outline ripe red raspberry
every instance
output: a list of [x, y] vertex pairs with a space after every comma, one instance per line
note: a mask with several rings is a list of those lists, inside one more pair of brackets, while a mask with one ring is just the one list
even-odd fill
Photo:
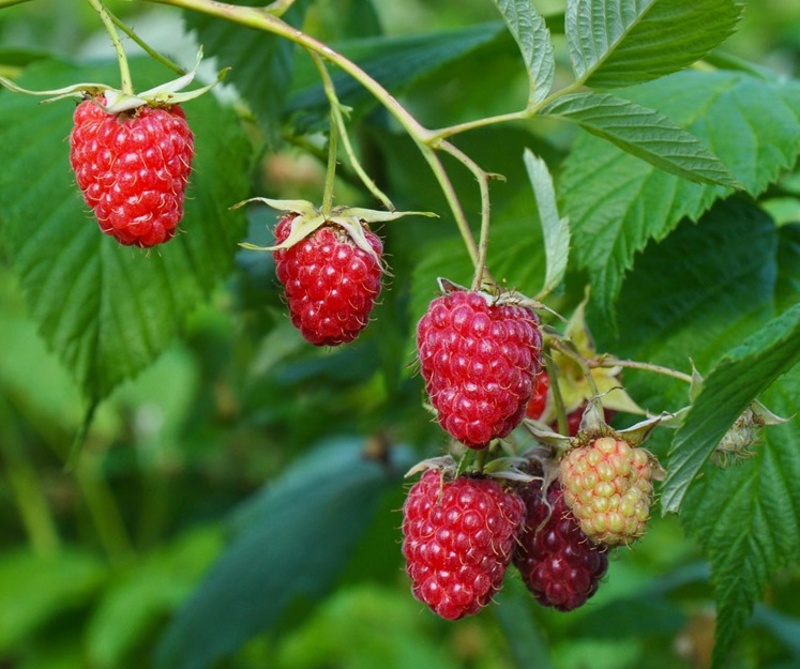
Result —
[[645, 449], [632, 447], [625, 441], [610, 436], [597, 438], [585, 446], [574, 448], [565, 455], [559, 464], [559, 479], [563, 487], [565, 500], [587, 535], [596, 543], [611, 545], [627, 545], [644, 535], [648, 518], [652, 492], [651, 473], [651, 456]]
[[506, 303], [490, 304], [485, 296], [477, 292], [457, 290], [431, 302], [427, 312], [418, 323], [417, 332], [418, 355], [427, 392], [436, 411], [439, 424], [455, 438], [470, 447], [479, 449], [488, 445], [491, 440], [508, 435], [521, 421], [531, 396], [534, 378], [541, 366], [540, 355], [542, 340], [535, 314], [528, 308]]
[[411, 489], [403, 507], [403, 553], [414, 596], [443, 618], [453, 620], [475, 613], [487, 604], [500, 588], [515, 546], [515, 536], [526, 511], [519, 495], [505, 492], [497, 482], [487, 479], [463, 477], [448, 482], [439, 471], [428, 470]]
[[566, 505], [560, 484], [556, 481], [550, 485], [545, 501], [541, 481], [534, 481], [523, 490], [522, 496], [527, 508], [527, 516], [518, 538], [519, 543], [513, 557], [513, 562], [520, 571], [523, 581], [539, 603], [566, 612], [583, 605], [597, 590], [600, 580], [608, 569], [607, 547], [597, 545], [589, 540]]
[[[184, 194], [191, 171], [191, 162], [194, 154], [193, 137], [182, 109], [176, 105], [155, 108], [145, 105], [131, 111], [112, 114], [105, 111], [93, 100], [87, 99], [80, 103], [74, 112], [74, 126], [70, 136], [70, 160], [85, 201], [93, 210], [102, 231], [123, 244], [150, 247], [168, 241], [173, 235], [183, 215]], [[96, 101], [105, 104], [105, 97], [100, 96]]]
[[[374, 256], [356, 245], [344, 228], [328, 222], [292, 247], [275, 251], [276, 276], [284, 286], [291, 320], [307, 341], [318, 346], [333, 346], [354, 340], [367, 325], [369, 315], [381, 290], [382, 267], [379, 260], [383, 250], [381, 239], [364, 226], [365, 237], [374, 251]], [[294, 214], [282, 218], [274, 230], [277, 243], [283, 242], [289, 235]]]
[[550, 383], [549, 376], [543, 367], [534, 379], [533, 390], [529, 401], [526, 408], [526, 417], [533, 419], [540, 419], [545, 410]]

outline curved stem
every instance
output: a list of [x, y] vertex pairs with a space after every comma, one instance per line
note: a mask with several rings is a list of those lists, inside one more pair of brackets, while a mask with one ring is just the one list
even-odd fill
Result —
[[561, 393], [556, 366], [548, 351], [543, 352], [543, 358], [548, 376], [550, 381], [550, 386], [554, 402], [559, 433], [564, 434], [568, 434], [568, 424], [565, 404]]
[[536, 113], [527, 109], [521, 111], [508, 113], [480, 119], [465, 122], [455, 125], [434, 130], [431, 130], [430, 141], [437, 142], [442, 140], [467, 131], [496, 124], [514, 121], [528, 120]]
[[322, 42], [291, 26], [262, 8], [232, 5], [214, 0], [148, 0], [154, 2], [197, 11], [248, 27], [268, 32], [284, 38], [333, 63], [361, 84], [395, 119], [417, 145], [432, 170], [443, 191], [464, 240], [473, 263], [477, 268], [480, 254], [457, 196], [444, 168], [435, 152], [439, 144], [432, 132], [420, 124], [384, 87], [357, 65]]
[[588, 360], [581, 355], [575, 348], [571, 341], [566, 341], [553, 336], [550, 340], [550, 345], [578, 365], [587, 381], [591, 392], [593, 396], [599, 397], [600, 393], [595, 380], [591, 373], [591, 366]]
[[348, 135], [342, 112], [343, 108], [336, 94], [335, 87], [324, 63], [319, 55], [313, 52], [308, 52], [319, 72], [325, 93], [331, 107], [331, 136], [336, 131], [341, 140], [343, 148], [353, 169], [369, 192], [389, 210], [394, 212], [395, 208], [390, 199], [378, 187], [365, 171], [356, 156]]
[[115, 50], [119, 64], [121, 81], [121, 89], [124, 94], [133, 95], [134, 91], [129, 66], [124, 51], [118, 31], [114, 22], [107, 11], [101, 0], [86, 0], [98, 14], [109, 35]]
[[186, 70], [176, 63], [161, 54], [151, 47], [142, 39], [128, 26], [106, 8], [105, 10], [113, 23], [120, 29], [135, 43], [147, 53], [150, 57], [166, 66], [177, 74], [182, 75], [186, 74]]
[[491, 205], [488, 185], [491, 175], [486, 172], [464, 153], [449, 142], [442, 142], [440, 148], [454, 157], [472, 172], [478, 182], [481, 196], [481, 223], [480, 236], [477, 249], [477, 258], [475, 262], [475, 269], [471, 289], [478, 290], [482, 284], [487, 271], [486, 268], [487, 260]]
[[612, 356], [604, 356], [597, 360], [592, 360], [588, 361], [589, 367], [613, 367], [617, 366], [627, 368], [643, 370], [652, 372], [680, 380], [690, 384], [693, 382], [692, 376], [688, 374], [669, 368], [651, 363], [619, 359]]
[[248, 27], [268, 32], [284, 38], [333, 63], [356, 80], [392, 114], [398, 122], [409, 134], [423, 142], [429, 142], [431, 133], [418, 122], [385, 88], [356, 64], [334, 50], [326, 44], [293, 27], [274, 15], [267, 9], [254, 7], [233, 5], [213, 0], [149, 0], [149, 1], [197, 11]]
[[439, 158], [431, 147], [418, 143], [418, 147], [434, 173], [455, 218], [456, 223], [471, 259], [473, 266], [477, 269], [479, 265], [480, 252], [471, 230], [465, 214], [454, 188]]

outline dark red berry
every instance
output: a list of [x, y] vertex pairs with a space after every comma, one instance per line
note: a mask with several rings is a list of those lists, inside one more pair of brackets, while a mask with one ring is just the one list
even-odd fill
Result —
[[[381, 239], [364, 226], [365, 237], [374, 251], [375, 256], [356, 245], [344, 228], [330, 222], [322, 226], [292, 247], [275, 251], [276, 276], [284, 286], [291, 320], [307, 341], [318, 346], [334, 346], [354, 340], [367, 325], [370, 313], [380, 292], [383, 270], [379, 260], [383, 250]], [[288, 237], [294, 215], [281, 218], [275, 230], [276, 242], [281, 243]]]
[[[113, 114], [106, 112], [92, 99], [79, 103], [74, 114], [74, 126], [70, 136], [70, 160], [85, 201], [92, 209], [103, 232], [113, 237], [122, 244], [151, 247], [171, 239], [183, 215], [184, 195], [190, 174], [193, 155], [193, 136], [182, 109], [177, 105], [161, 107], [141, 106], [134, 110]], [[101, 95], [96, 101], [105, 104], [105, 98]]]
[[440, 425], [455, 438], [470, 447], [479, 449], [488, 445], [491, 440], [508, 435], [521, 421], [531, 396], [534, 376], [540, 371], [541, 336], [535, 314], [528, 308], [508, 303], [496, 303], [480, 292], [457, 290], [431, 302], [427, 312], [417, 324], [417, 344], [421, 373]]
[[494, 480], [464, 477], [449, 481], [439, 471], [428, 470], [411, 489], [403, 507], [403, 550], [414, 596], [443, 618], [453, 620], [475, 613], [485, 606], [500, 587], [515, 546], [515, 536], [525, 513], [524, 504], [518, 494], [505, 492]]
[[523, 581], [539, 603], [566, 612], [581, 606], [595, 594], [601, 578], [605, 575], [608, 566], [607, 547], [595, 544], [588, 539], [567, 506], [560, 484], [556, 481], [548, 489], [546, 502], [542, 494], [542, 482], [534, 481], [527, 486], [521, 494], [527, 508], [527, 513], [523, 528], [518, 537], [519, 544], [513, 556], [514, 563], [520, 571]]

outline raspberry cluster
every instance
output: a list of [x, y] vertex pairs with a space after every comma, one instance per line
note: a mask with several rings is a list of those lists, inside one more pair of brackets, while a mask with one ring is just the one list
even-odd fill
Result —
[[142, 106], [132, 111], [113, 114], [106, 112], [99, 104], [105, 104], [105, 97], [80, 102], [74, 113], [74, 125], [70, 137], [70, 161], [85, 201], [92, 209], [102, 231], [124, 245], [151, 247], [170, 240], [183, 216], [184, 196], [191, 170], [191, 163], [194, 154], [193, 137], [182, 108], [177, 105], [161, 107]]
[[505, 437], [521, 422], [532, 393], [534, 380], [541, 367], [540, 355], [542, 340], [536, 316], [531, 309], [510, 303], [494, 302], [484, 294], [474, 291], [456, 290], [432, 301], [417, 327], [417, 348], [421, 371], [429, 398], [436, 411], [439, 423], [453, 437], [471, 448], [482, 449], [494, 439]]
[[650, 456], [646, 450], [630, 446], [626, 441], [612, 436], [596, 438], [586, 445], [572, 449], [562, 459], [559, 469], [559, 477], [564, 490], [565, 499], [584, 531], [595, 543], [611, 545], [627, 545], [644, 535], [648, 519], [652, 492]]
[[608, 569], [607, 546], [594, 544], [581, 529], [566, 503], [560, 484], [555, 480], [544, 495], [542, 482], [536, 479], [520, 493], [526, 505], [527, 513], [523, 528], [518, 537], [518, 545], [512, 560], [520, 573], [524, 582], [539, 603], [566, 612], [583, 605], [597, 590], [600, 581]]
[[406, 559], [406, 570], [412, 582], [414, 596], [443, 618], [453, 620], [475, 613], [488, 603], [501, 585], [515, 546], [515, 538], [525, 514], [524, 504], [518, 494], [505, 492], [498, 483], [489, 479], [466, 477], [448, 481], [440, 471], [428, 470], [410, 490], [403, 508], [403, 553]]
[[[379, 261], [383, 248], [380, 238], [365, 227], [364, 234], [374, 252], [374, 256], [356, 245], [344, 229], [334, 224], [325, 224], [298, 243], [288, 248], [276, 250], [274, 254], [277, 278], [284, 286], [291, 320], [307, 341], [318, 346], [333, 346], [355, 340], [367, 324], [370, 313], [380, 292], [383, 270]], [[275, 229], [276, 242], [281, 243], [289, 236], [293, 215], [282, 217]]]

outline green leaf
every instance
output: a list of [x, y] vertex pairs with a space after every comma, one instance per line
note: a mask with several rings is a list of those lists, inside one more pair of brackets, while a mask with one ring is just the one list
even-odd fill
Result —
[[777, 378], [800, 360], [800, 302], [765, 325], [761, 330], [745, 340], [741, 345], [728, 352], [705, 379], [702, 390], [694, 402], [683, 424], [677, 432], [669, 452], [668, 473], [662, 489], [661, 500], [663, 512], [677, 512], [689, 486], [727, 431], [750, 403]]
[[105, 565], [98, 559], [90, 554], [71, 550], [64, 550], [55, 555], [41, 558], [26, 551], [5, 552], [0, 560], [0, 651], [11, 651], [31, 636], [43, 625], [60, 613], [76, 606], [85, 605], [103, 584], [108, 575]]
[[[210, 93], [186, 105], [187, 118], [195, 134], [196, 157], [179, 234], [168, 243], [149, 253], [124, 247], [102, 234], [83, 202], [70, 171], [66, 139], [69, 135], [72, 109], [66, 102], [42, 106], [28, 97], [4, 92], [0, 109], [0, 159], [5, 167], [0, 175], [0, 235], [24, 290], [29, 310], [48, 346], [56, 352], [92, 403], [103, 399], [117, 384], [141, 371], [169, 344], [191, 310], [207, 296], [229, 270], [245, 227], [244, 213], [228, 211], [229, 205], [247, 196], [251, 149], [234, 115], [218, 106]], [[50, 62], [34, 65], [19, 82], [32, 89], [43, 89], [67, 81], [112, 79], [118, 75], [115, 64], [90, 70]], [[150, 61], [132, 61], [138, 86], [165, 74]]]
[[[696, 223], [686, 220], [660, 244], [647, 246], [621, 290], [620, 300], [625, 310], [624, 324], [614, 337], [609, 337], [612, 328], [602, 319], [592, 318], [590, 325], [596, 338], [603, 337], [602, 350], [610, 350], [624, 357], [650, 361], [690, 373], [692, 360], [703, 373], [718, 363], [724, 352], [739, 345], [744, 338], [758, 331], [763, 324], [775, 316], [776, 258], [780, 257], [779, 234], [771, 218], [754, 205], [732, 197], [717, 203]], [[645, 405], [652, 412], [683, 407], [689, 399], [687, 383], [679, 382], [679, 403], [667, 406]], [[642, 385], [646, 388], [661, 380], [649, 374]], [[794, 295], [794, 301], [800, 301], [799, 292]], [[800, 273], [800, 264], [793, 271]], [[632, 369], [630, 378], [636, 378]]]
[[552, 178], [545, 162], [526, 149], [523, 157], [530, 181], [533, 188], [544, 238], [546, 269], [544, 285], [539, 295], [546, 295], [556, 288], [563, 280], [567, 266], [569, 254], [570, 234], [569, 219], [559, 217]]
[[[505, 32], [502, 23], [493, 22], [452, 31], [414, 36], [366, 38], [333, 45], [341, 54], [350, 59], [391, 93], [397, 94], [423, 76], [428, 75], [445, 65], [466, 57], [493, 42]], [[309, 132], [326, 128], [329, 118], [329, 103], [321, 83], [315, 83], [294, 92], [286, 107], [286, 114], [292, 116], [292, 124], [296, 132]], [[364, 115], [378, 105], [377, 101], [361, 84], [344, 72], [337, 70], [332, 72], [332, 78], [340, 103], [354, 109], [352, 117]]]
[[[277, 144], [280, 138], [280, 125], [287, 97], [293, 81], [293, 57], [295, 46], [288, 40], [261, 30], [256, 30], [197, 11], [186, 10], [183, 15], [187, 28], [195, 33], [198, 43], [202, 44], [206, 55], [217, 57], [221, 67], [232, 67], [225, 80], [235, 85], [242, 98], [246, 100], [266, 137], [273, 144]], [[297, 0], [281, 19], [294, 26], [300, 26], [311, 0]], [[235, 0], [229, 4], [240, 5], [254, 5], [246, 0]]]
[[555, 57], [549, 31], [543, 18], [534, 5], [532, 0], [494, 0], [521, 51], [529, 79], [530, 90], [529, 97], [529, 106], [546, 99], [552, 86], [555, 72]]
[[[217, 525], [194, 529], [179, 536], [166, 546], [147, 555], [145, 559], [106, 590], [93, 612], [86, 630], [86, 653], [93, 667], [100, 669], [124, 666], [129, 653], [144, 643], [165, 616], [171, 614], [185, 599], [213, 558], [219, 552], [222, 542], [221, 531]], [[118, 624], [124, 618], [125, 625]]]
[[397, 482], [409, 465], [408, 457], [398, 449], [392, 450], [387, 463], [369, 458], [365, 453], [363, 443], [349, 440], [322, 444], [303, 456], [278, 480], [272, 483], [239, 509], [233, 520], [234, 537], [218, 561], [166, 631], [157, 648], [156, 667], [174, 669], [199, 669], [212, 666], [217, 660], [230, 654], [255, 633], [275, 627], [290, 608], [320, 599], [336, 581], [371, 520], [384, 492]]
[[[636, 253], [642, 250], [651, 239], [660, 240], [667, 236], [684, 217], [695, 220], [727, 191], [717, 186], [692, 183], [657, 169], [603, 140], [582, 134], [577, 139], [566, 162], [561, 182], [564, 212], [570, 217], [575, 253], [579, 266], [588, 270], [592, 284], [592, 296], [606, 320], [613, 321], [613, 305]], [[639, 104], [658, 110], [684, 127], [720, 158], [751, 196], [757, 196], [786, 169], [793, 165], [800, 154], [800, 134], [794, 131], [800, 122], [800, 86], [797, 82], [764, 80], [742, 73], [689, 71], [626, 91], [626, 96]]]
[[742, 16], [743, 6], [732, 0], [569, 0], [567, 4], [565, 28], [574, 71], [579, 81], [593, 88], [608, 88], [634, 85], [673, 73], [690, 65], [723, 42], [734, 30]]
[[381, 587], [371, 582], [354, 587], [340, 588], [323, 604], [308, 623], [293, 633], [281, 636], [275, 669], [311, 669], [315, 667], [346, 667], [350, 669], [410, 669], [414, 668], [457, 669], [463, 665], [446, 644], [442, 644], [441, 630], [433, 616], [421, 616], [419, 603], [404, 589]]
[[610, 141], [623, 150], [667, 172], [692, 181], [726, 186], [736, 188], [739, 184], [726, 167], [694, 136], [657, 111], [608, 94], [580, 93], [562, 96], [542, 109], [541, 114], [556, 116], [578, 123], [587, 132]]
[[[712, 581], [717, 601], [717, 627], [713, 667], [725, 667], [725, 658], [738, 639], [756, 601], [761, 597], [771, 574], [782, 567], [795, 563], [800, 549], [800, 494], [796, 482], [800, 476], [800, 427], [796, 419], [786, 424], [764, 428], [762, 441], [757, 447], [756, 456], [728, 469], [708, 468], [688, 493], [681, 509], [681, 518], [688, 532], [698, 540], [708, 554], [712, 568]], [[787, 375], [777, 381], [763, 397], [769, 408], [779, 414], [790, 415], [797, 410], [797, 398], [800, 394], [800, 367], [795, 366]]]

